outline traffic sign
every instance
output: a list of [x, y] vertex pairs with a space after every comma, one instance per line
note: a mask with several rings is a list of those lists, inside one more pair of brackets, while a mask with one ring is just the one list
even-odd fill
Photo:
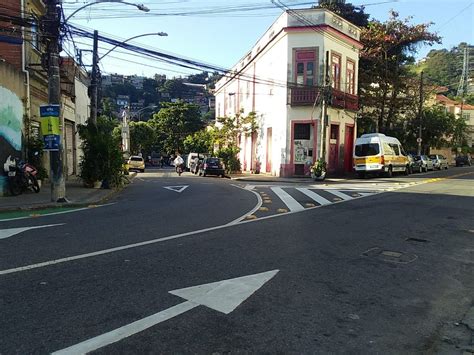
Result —
[[422, 142], [422, 138], [417, 138], [416, 142], [417, 140], [417, 143], [421, 143]]

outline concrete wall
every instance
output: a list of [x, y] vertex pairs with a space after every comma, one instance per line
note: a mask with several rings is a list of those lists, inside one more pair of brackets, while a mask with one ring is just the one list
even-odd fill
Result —
[[3, 169], [3, 165], [6, 159], [9, 155], [21, 157], [23, 124], [23, 118], [25, 112], [23, 102], [25, 95], [25, 87], [23, 74], [13, 66], [4, 62], [0, 62], [0, 169], [0, 195], [3, 195], [6, 185], [6, 177]]

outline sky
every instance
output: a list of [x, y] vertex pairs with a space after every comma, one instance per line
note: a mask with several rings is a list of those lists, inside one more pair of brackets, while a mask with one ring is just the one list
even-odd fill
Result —
[[[130, 5], [114, 3], [95, 4], [82, 9], [67, 22], [89, 30], [98, 30], [100, 34], [122, 41], [134, 36], [148, 33], [165, 32], [169, 36], [145, 36], [129, 42], [133, 44], [164, 52], [213, 64], [220, 67], [230, 68], [240, 60], [279, 16], [283, 12], [269, 0], [142, 0], [126, 0], [130, 2], [143, 4], [151, 10], [147, 14]], [[365, 10], [372, 18], [383, 22], [388, 19], [390, 10], [395, 10], [400, 14], [400, 18], [412, 17], [411, 23], [415, 24], [432, 22], [430, 29], [442, 37], [442, 44], [420, 48], [416, 56], [420, 60], [432, 49], [451, 48], [463, 41], [474, 45], [474, 0], [347, 0], [356, 6], [365, 5]], [[199, 72], [186, 69], [136, 55], [118, 47], [99, 63], [103, 74], [117, 73], [127, 75], [140, 75], [151, 77], [157, 74], [165, 74], [169, 77], [177, 77]], [[75, 10], [92, 1], [76, 0], [62, 0], [66, 18]], [[308, 8], [318, 0], [277, 0], [291, 8]], [[89, 39], [75, 37], [76, 46], [82, 49], [91, 49], [93, 43]], [[105, 54], [110, 45], [99, 43], [99, 56]], [[83, 60], [85, 64], [91, 63], [91, 52], [84, 52]], [[69, 53], [73, 52], [72, 46], [65, 46]]]

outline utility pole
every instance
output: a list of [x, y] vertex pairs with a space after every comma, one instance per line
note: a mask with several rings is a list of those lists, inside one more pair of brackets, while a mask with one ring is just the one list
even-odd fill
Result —
[[93, 44], [93, 61], [91, 77], [90, 92], [90, 118], [91, 122], [95, 125], [97, 124], [98, 97], [98, 31], [94, 29]]
[[419, 96], [420, 94], [419, 101], [419, 110], [418, 114], [419, 118], [419, 131], [417, 140], [418, 144], [418, 155], [421, 155], [422, 149], [422, 127], [423, 107], [423, 71], [421, 71], [420, 76], [420, 86], [419, 90], [420, 90]]
[[464, 47], [463, 64], [463, 68], [458, 87], [457, 94], [458, 97], [464, 97], [464, 95], [467, 91], [467, 88], [469, 84], [469, 46]]
[[[57, 110], [57, 119], [61, 118], [61, 94], [60, 79], [59, 56], [59, 31], [60, 23], [59, 10], [60, 0], [51, 0], [47, 2], [47, 16], [46, 18], [49, 38], [47, 52], [48, 50], [48, 98], [49, 108], [56, 104]], [[65, 197], [66, 193], [65, 181], [63, 173], [63, 144], [61, 130], [64, 128], [59, 125], [57, 133], [59, 133], [58, 137], [57, 147], [50, 150], [51, 193], [51, 202], [68, 202]]]
[[328, 103], [330, 95], [330, 89], [331, 91], [330, 82], [329, 59], [329, 51], [326, 51], [325, 60], [325, 64], [324, 81], [322, 101], [322, 107], [321, 130], [321, 143], [322, 145], [320, 159], [326, 161], [326, 136], [328, 123], [327, 110]]

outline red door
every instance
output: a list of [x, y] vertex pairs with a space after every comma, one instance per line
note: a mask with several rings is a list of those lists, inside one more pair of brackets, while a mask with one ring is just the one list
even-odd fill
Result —
[[267, 136], [266, 155], [266, 172], [271, 173], [272, 167], [272, 159], [271, 161], [272, 153], [272, 128], [267, 128]]
[[353, 169], [353, 155], [354, 133], [354, 127], [352, 126], [346, 126], [345, 134], [344, 151], [344, 172], [351, 172]]
[[331, 124], [330, 129], [330, 134], [329, 155], [328, 170], [333, 172], [337, 170], [338, 164], [338, 160], [339, 138], [339, 125], [335, 125]]

